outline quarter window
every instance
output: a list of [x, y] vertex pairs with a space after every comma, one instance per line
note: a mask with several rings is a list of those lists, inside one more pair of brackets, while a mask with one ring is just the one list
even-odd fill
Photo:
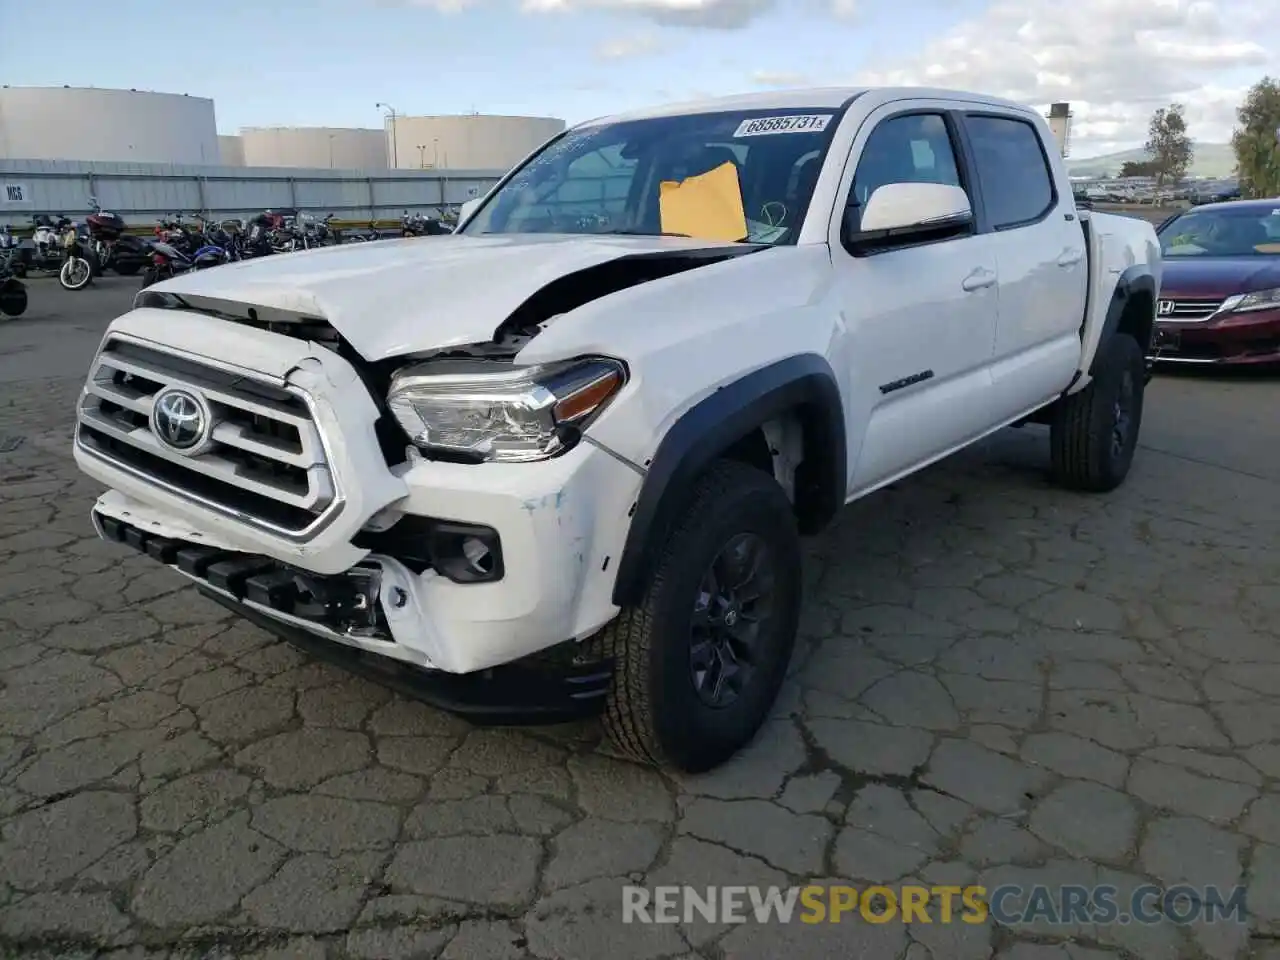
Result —
[[1038, 132], [1031, 123], [1011, 118], [984, 116], [969, 116], [966, 120], [984, 204], [993, 227], [999, 229], [1032, 223], [1042, 218], [1056, 203], [1052, 174]]

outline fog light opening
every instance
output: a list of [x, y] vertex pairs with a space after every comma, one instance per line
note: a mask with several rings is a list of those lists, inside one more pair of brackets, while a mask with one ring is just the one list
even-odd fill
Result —
[[486, 543], [475, 537], [466, 537], [462, 543], [462, 552], [469, 568], [479, 575], [487, 577], [492, 574], [494, 567], [494, 560], [492, 552]]

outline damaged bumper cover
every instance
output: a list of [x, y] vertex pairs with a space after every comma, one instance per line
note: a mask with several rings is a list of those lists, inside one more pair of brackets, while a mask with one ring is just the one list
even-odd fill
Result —
[[[385, 668], [473, 683], [490, 672], [590, 636], [618, 612], [611, 599], [612, 578], [641, 476], [637, 471], [589, 442], [546, 462], [478, 465], [429, 461], [411, 454], [404, 463], [389, 465], [374, 436], [378, 412], [367, 387], [345, 359], [311, 342], [237, 325], [237, 380], [211, 384], [207, 371], [225, 366], [226, 322], [200, 315], [143, 308], [115, 321], [104, 340], [104, 351], [116, 334], [150, 351], [94, 361], [138, 368], [151, 364], [153, 379], [171, 375], [163, 354], [183, 361], [171, 381], [201, 392], [213, 403], [245, 378], [304, 394], [319, 444], [301, 443], [300, 464], [322, 443], [309, 477], [321, 471], [340, 506], [324, 526], [303, 538], [240, 520], [222, 504], [192, 495], [179, 484], [158, 484], [136, 451], [155, 456], [145, 417], [151, 387], [92, 374], [83, 394], [74, 456], [81, 469], [110, 488], [94, 505], [93, 521], [101, 537], [133, 546], [191, 578], [218, 600], [292, 638], [318, 643], [333, 655], [388, 661]], [[457, 564], [470, 539], [488, 548], [490, 561], [478, 576]], [[237, 467], [218, 474], [218, 495], [235, 494], [247, 475]], [[169, 456], [168, 467], [188, 474], [209, 469], [209, 460]], [[246, 437], [227, 433], [232, 449], [213, 448], [212, 458], [240, 456]], [[314, 489], [313, 479], [298, 479], [298, 489]]]
[[306, 652], [404, 694], [483, 723], [544, 723], [590, 716], [602, 707], [613, 673], [610, 660], [578, 658], [570, 649], [560, 649], [463, 676], [424, 668], [370, 650], [370, 645], [394, 644], [377, 604], [382, 581], [377, 564], [364, 565], [346, 574], [325, 576], [296, 571], [267, 557], [239, 553], [154, 534], [94, 510], [94, 525], [102, 538], [127, 545], [192, 579], [206, 596]]

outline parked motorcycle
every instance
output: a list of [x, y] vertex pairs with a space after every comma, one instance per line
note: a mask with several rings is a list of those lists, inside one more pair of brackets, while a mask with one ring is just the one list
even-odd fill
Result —
[[39, 214], [32, 217], [33, 235], [29, 238], [20, 241], [18, 245], [18, 262], [23, 275], [30, 270], [37, 270], [55, 272], [59, 270], [64, 258], [62, 235], [70, 226], [73, 221], [62, 215], [55, 217], [45, 214]]
[[27, 292], [25, 286], [17, 277], [25, 274], [25, 264], [22, 275], [17, 273], [15, 267], [22, 264], [19, 258], [17, 241], [7, 224], [0, 228], [0, 317], [15, 317], [24, 313], [27, 306]]
[[128, 233], [125, 221], [120, 216], [103, 210], [95, 197], [89, 197], [91, 213], [85, 218], [100, 271], [110, 269], [122, 276], [134, 276], [147, 262], [149, 247], [145, 240]]
[[452, 232], [449, 228], [445, 227], [440, 220], [428, 217], [421, 213], [410, 214], [406, 209], [401, 218], [401, 237], [412, 237], [430, 235], [443, 235]]
[[206, 269], [230, 262], [230, 257], [227, 250], [215, 244], [206, 244], [189, 253], [184, 252], [173, 244], [163, 241], [155, 241], [151, 248], [152, 263], [142, 271], [142, 287], [146, 288], [156, 283], [190, 271]]
[[60, 235], [63, 254], [63, 259], [58, 274], [59, 283], [65, 290], [76, 291], [81, 290], [89, 286], [101, 269], [89, 229], [83, 224], [68, 221]]

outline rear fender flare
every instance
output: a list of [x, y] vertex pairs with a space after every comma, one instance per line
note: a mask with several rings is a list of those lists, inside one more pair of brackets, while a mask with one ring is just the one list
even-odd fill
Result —
[[[1135, 296], [1144, 294], [1150, 297], [1154, 306], [1156, 300], [1157, 286], [1155, 278], [1149, 266], [1145, 264], [1135, 264], [1122, 272], [1114, 289], [1089, 369], [1090, 377], [1095, 375], [1099, 364], [1103, 345], [1117, 333], [1122, 317]], [[1138, 342], [1145, 355], [1151, 348], [1155, 325], [1153, 316], [1146, 343]]]

